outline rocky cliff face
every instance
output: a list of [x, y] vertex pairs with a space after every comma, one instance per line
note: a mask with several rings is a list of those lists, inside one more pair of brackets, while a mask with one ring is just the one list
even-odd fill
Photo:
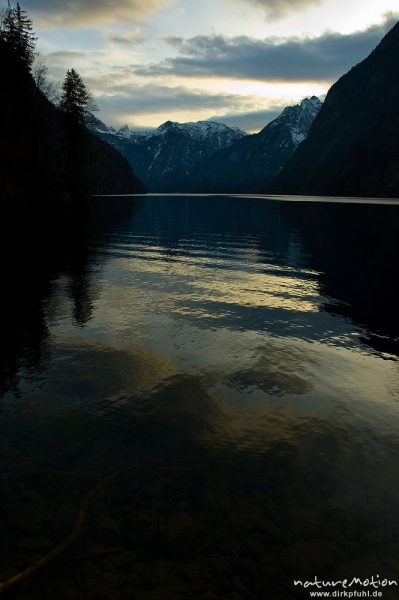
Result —
[[330, 89], [323, 106], [307, 138], [270, 187], [265, 186], [265, 191], [294, 194], [317, 194], [355, 196], [399, 196], [399, 23], [397, 23], [376, 48], [365, 60], [353, 68]]

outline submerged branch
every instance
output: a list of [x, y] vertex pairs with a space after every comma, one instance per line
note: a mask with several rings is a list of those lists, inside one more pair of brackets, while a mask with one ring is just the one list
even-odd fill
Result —
[[15, 575], [0, 583], [0, 596], [19, 584], [24, 582], [36, 573], [45, 567], [69, 548], [80, 538], [83, 532], [91, 502], [100, 490], [114, 480], [132, 471], [145, 469], [156, 468], [169, 471], [186, 471], [193, 467], [167, 467], [158, 465], [136, 464], [112, 474], [98, 483], [87, 492], [80, 505], [78, 510], [74, 527], [71, 533], [59, 544], [45, 555]]

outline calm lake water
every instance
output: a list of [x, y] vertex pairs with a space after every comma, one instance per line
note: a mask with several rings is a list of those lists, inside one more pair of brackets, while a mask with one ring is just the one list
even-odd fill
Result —
[[[103, 481], [88, 503], [87, 520], [75, 544], [32, 579], [9, 593], [10, 598], [56, 600], [218, 600], [307, 598], [294, 587], [294, 579], [336, 579], [377, 576], [399, 580], [399, 330], [398, 309], [399, 205], [283, 201], [230, 197], [95, 198], [87, 214], [49, 219], [8, 215], [2, 218], [1, 233], [3, 308], [1, 313], [0, 406], [1, 495], [0, 500], [0, 579], [6, 579], [55, 547], [73, 530], [77, 511], [88, 491]], [[384, 598], [399, 598], [399, 588], [384, 592]]]

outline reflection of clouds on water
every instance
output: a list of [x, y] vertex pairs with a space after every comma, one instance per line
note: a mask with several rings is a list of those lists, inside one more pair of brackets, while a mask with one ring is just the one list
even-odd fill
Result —
[[[237, 389], [235, 382], [243, 376], [238, 364], [223, 368], [221, 363], [206, 373], [184, 372], [173, 359], [138, 345], [119, 349], [77, 338], [59, 347], [49, 374], [48, 383], [31, 400], [17, 417], [18, 443], [25, 451], [38, 442], [54, 463], [72, 463], [99, 470], [127, 459], [185, 461], [205, 460], [210, 470], [221, 461], [234, 465], [238, 479], [255, 468], [257, 459], [264, 480], [288, 494], [285, 502], [307, 503], [314, 489], [329, 495], [326, 507], [343, 506], [378, 511], [382, 503], [395, 512], [395, 490], [396, 472], [386, 460], [386, 455], [399, 457], [397, 438], [398, 406], [386, 406], [385, 396], [377, 397], [396, 377], [391, 363], [360, 355], [352, 356], [352, 352], [332, 349], [323, 357], [309, 344], [285, 345], [279, 340], [271, 339], [263, 345], [252, 346], [253, 377], [250, 383], [259, 393], [248, 394], [248, 389]], [[368, 377], [363, 380], [362, 403], [354, 403], [355, 396], [342, 397], [339, 384], [327, 400], [323, 390], [326, 384], [314, 373], [329, 364], [332, 368], [328, 376], [333, 380], [344, 364], [348, 365], [346, 377], [357, 377], [368, 369]], [[380, 383], [373, 391], [370, 384], [378, 371]], [[301, 486], [308, 492], [308, 499], [298, 497]], [[74, 377], [68, 379], [64, 366], [66, 361]], [[373, 362], [384, 365], [384, 370], [377, 371]]]
[[[236, 353], [235, 358], [222, 354], [209, 365], [204, 357], [204, 368], [194, 369], [180, 359], [186, 348], [175, 348], [175, 354], [164, 347], [162, 353], [134, 344], [119, 348], [77, 337], [58, 344], [45, 386], [33, 396], [30, 406], [43, 406], [43, 411], [37, 410], [35, 421], [37, 426], [40, 413], [44, 418], [49, 406], [47, 429], [52, 430], [51, 420], [65, 419], [72, 412], [79, 421], [85, 413], [90, 421], [112, 426], [122, 423], [127, 432], [132, 428], [137, 432], [149, 430], [154, 448], [167, 447], [176, 451], [183, 446], [193, 450], [203, 448], [263, 454], [276, 447], [295, 454], [298, 468], [316, 474], [334, 457], [344, 466], [346, 453], [360, 443], [367, 455], [372, 448], [378, 453], [382, 435], [392, 436], [398, 420], [397, 407], [386, 403], [390, 387], [397, 379], [393, 364], [347, 350], [323, 347], [323, 351], [312, 344], [301, 341], [286, 341], [270, 338], [261, 343], [252, 335], [244, 336], [225, 331], [225, 344], [221, 345], [221, 332], [217, 329], [213, 342], [211, 332], [204, 332], [203, 344], [210, 342], [210, 356], [214, 356], [217, 345]], [[375, 433], [365, 442], [364, 431], [355, 437], [362, 427]], [[357, 383], [351, 389], [348, 383], [352, 380]], [[342, 384], [348, 392], [342, 396]], [[201, 342], [197, 351], [202, 352]], [[190, 358], [196, 364], [195, 355]]]
[[[135, 252], [127, 258], [113, 258], [113, 269], [135, 274], [136, 280], [128, 277], [125, 281], [130, 293], [134, 287], [138, 309], [144, 304], [148, 310], [157, 310], [160, 306], [178, 314], [197, 307], [200, 315], [204, 305], [213, 304], [213, 316], [217, 314], [220, 305], [225, 305], [237, 309], [241, 307], [264, 307], [302, 312], [318, 312], [319, 291], [315, 273], [309, 273], [287, 268], [283, 269], [271, 264], [264, 264], [259, 268], [251, 267], [244, 257], [239, 261], [229, 257], [207, 257], [177, 256], [174, 261], [166, 260], [164, 248], [160, 248], [159, 253], [152, 249], [150, 260], [146, 255], [146, 251], [136, 256]], [[124, 287], [120, 281], [116, 285], [124, 294]], [[170, 294], [171, 287], [175, 287], [175, 293]], [[142, 287], [144, 277], [147, 285]], [[156, 293], [149, 297], [151, 291]]]
[[[140, 347], [119, 349], [100, 343], [91, 343], [77, 338], [68, 340], [66, 344], [58, 348], [55, 353], [53, 365], [49, 375], [49, 383], [53, 391], [63, 397], [71, 397], [98, 400], [122, 406], [128, 403], [129, 399], [144, 398], [153, 393], [176, 375], [176, 366], [167, 358]], [[66, 361], [74, 374], [73, 378], [63, 369]]]
[[313, 386], [311, 381], [313, 376], [308, 366], [309, 362], [314, 367], [315, 361], [310, 354], [292, 346], [285, 345], [271, 338], [264, 344], [255, 350], [256, 359], [250, 368], [235, 373], [231, 379], [232, 386], [244, 391], [254, 385], [266, 393], [275, 396], [283, 396], [287, 394], [293, 394], [300, 395], [309, 392]]
[[[184, 368], [178, 350], [173, 357], [164, 345], [162, 352], [148, 348], [142, 343], [98, 342], [85, 338], [84, 332], [57, 342], [46, 385], [27, 400], [14, 421], [6, 421], [5, 439], [9, 438], [9, 471], [25, 470], [28, 486], [37, 485], [41, 505], [36, 510], [47, 528], [43, 482], [53, 491], [55, 476], [36, 468], [69, 469], [74, 475], [61, 512], [55, 515], [68, 522], [90, 482], [133, 463], [150, 464], [151, 468], [118, 478], [95, 502], [87, 534], [89, 540], [100, 541], [106, 553], [114, 545], [126, 547], [126, 535], [132, 540], [122, 571], [140, 561], [155, 570], [159, 563], [158, 548], [164, 543], [168, 574], [181, 559], [186, 577], [186, 554], [204, 547], [194, 568], [201, 568], [202, 562], [232, 556], [242, 565], [264, 569], [272, 581], [280, 582], [301, 568], [302, 573], [332, 569], [361, 551], [374, 553], [373, 567], [380, 568], [374, 549], [378, 543], [385, 566], [389, 551], [381, 546], [392, 538], [382, 514], [382, 508], [397, 517], [396, 468], [399, 450], [397, 439], [398, 407], [387, 407], [388, 385], [396, 376], [391, 362], [337, 348], [324, 348], [299, 340], [259, 339], [254, 334], [217, 330], [203, 332], [199, 344], [213, 343], [210, 356], [218, 358], [204, 369]], [[355, 389], [344, 398], [337, 376], [345, 366], [344, 387], [354, 377], [362, 402], [355, 403]], [[234, 383], [242, 377], [242, 363], [247, 364], [252, 381], [241, 389]], [[222, 570], [230, 581], [236, 565], [228, 559]], [[236, 355], [234, 360], [215, 352], [218, 345]], [[61, 473], [57, 475], [57, 485], [64, 495], [65, 482]], [[31, 493], [23, 500], [30, 506], [39, 504]], [[21, 521], [21, 500], [12, 519]], [[158, 580], [163, 589], [169, 585], [163, 573]], [[186, 343], [197, 330], [184, 330]], [[392, 546], [392, 556], [398, 555], [396, 545]], [[203, 572], [213, 568], [206, 563]], [[357, 379], [367, 371], [362, 382]], [[118, 562], [111, 565], [117, 572]], [[188, 464], [187, 473], [180, 470]], [[151, 570], [151, 581], [157, 580]]]

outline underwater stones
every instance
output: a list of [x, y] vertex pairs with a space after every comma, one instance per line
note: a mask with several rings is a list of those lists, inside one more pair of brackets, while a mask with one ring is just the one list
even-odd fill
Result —
[[8, 521], [13, 525], [11, 526], [20, 533], [33, 535], [41, 533], [43, 526], [43, 512], [34, 504], [30, 506], [24, 506], [23, 510], [14, 511], [8, 515]]
[[243, 506], [240, 505], [229, 512], [229, 518], [234, 526], [244, 529], [253, 529], [263, 533], [267, 537], [272, 540], [277, 540], [281, 539], [281, 532], [278, 526], [270, 519], [266, 518], [263, 511], [260, 507], [245, 503]]
[[[164, 590], [157, 589], [155, 590], [140, 590], [136, 591], [134, 596], [135, 600], [177, 600], [177, 596], [172, 593]], [[182, 596], [179, 597], [182, 598]]]
[[178, 573], [184, 581], [188, 581], [189, 582], [193, 580], [203, 580], [206, 576], [206, 570], [202, 561], [198, 560], [192, 561], [187, 563], [183, 566], [179, 568]]
[[336, 560], [338, 552], [338, 548], [334, 543], [326, 542], [308, 543], [310, 542], [295, 542], [284, 549], [280, 555], [282, 565], [288, 568], [290, 572], [298, 573], [304, 576], [314, 574], [316, 572], [322, 572], [322, 570], [334, 564]]
[[221, 600], [221, 597], [212, 592], [207, 592], [198, 599], [201, 600]]
[[[53, 594], [54, 592], [54, 598], [57, 598], [57, 600], [71, 600], [73, 597], [73, 600], [88, 600], [90, 599], [80, 591], [75, 586], [61, 583], [57, 587], [54, 583]], [[101, 600], [98, 595], [95, 600]]]
[[33, 554], [38, 553], [42, 554], [52, 548], [53, 544], [52, 540], [45, 537], [27, 537], [29, 538], [24, 538], [18, 541], [17, 546], [20, 552], [27, 552], [30, 556]]
[[129, 542], [136, 543], [148, 538], [154, 538], [154, 536], [158, 536], [159, 530], [159, 517], [157, 511], [149, 509], [138, 511], [132, 511], [131, 515], [126, 524], [125, 534]]
[[195, 539], [196, 534], [200, 532], [201, 528], [198, 520], [190, 512], [183, 512], [169, 517], [167, 524], [167, 533], [168, 537], [172, 543], [185, 540]]
[[118, 520], [106, 516], [102, 516], [98, 521], [97, 526], [96, 538], [102, 543], [106, 545], [118, 545], [121, 539], [120, 532], [120, 524]]
[[294, 507], [286, 507], [284, 511], [285, 519], [291, 533], [291, 537], [303, 540], [310, 541], [317, 540], [323, 537], [320, 533], [320, 528], [323, 527], [323, 520], [319, 512], [318, 514], [314, 508], [312, 511], [312, 506], [309, 502], [309, 509], [304, 509], [298, 506]]

